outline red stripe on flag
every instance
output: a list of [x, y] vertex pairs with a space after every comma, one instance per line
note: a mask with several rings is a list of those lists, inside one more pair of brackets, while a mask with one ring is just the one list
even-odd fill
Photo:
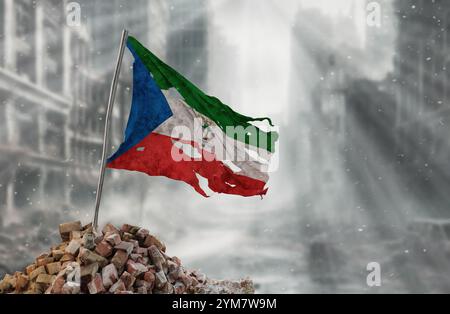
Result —
[[[231, 194], [245, 196], [265, 195], [268, 191], [265, 187], [265, 182], [241, 175], [235, 173], [220, 161], [207, 159], [199, 160], [190, 160], [174, 161], [171, 154], [174, 139], [168, 136], [155, 133], [151, 133], [138, 144], [107, 165], [109, 168], [143, 172], [151, 176], [164, 176], [172, 179], [186, 182], [194, 188], [197, 192], [206, 197], [207, 195], [200, 186], [196, 173], [207, 179], [209, 188], [213, 191], [219, 193]], [[204, 154], [211, 154], [207, 152], [201, 152]]]

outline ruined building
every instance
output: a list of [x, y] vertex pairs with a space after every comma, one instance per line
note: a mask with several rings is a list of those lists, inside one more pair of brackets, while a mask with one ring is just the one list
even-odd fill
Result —
[[398, 20], [399, 34], [396, 44], [397, 51], [393, 75], [393, 79], [395, 83], [395, 96], [397, 104], [396, 124], [397, 132], [397, 142], [400, 160], [408, 169], [404, 172], [407, 179], [407, 187], [415, 192], [427, 205], [430, 213], [434, 209], [439, 210], [439, 204], [450, 201], [446, 188], [450, 183], [450, 175], [441, 169], [447, 169], [450, 156], [450, 146], [447, 139], [450, 129], [450, 90], [449, 86], [450, 78], [449, 72], [450, 62], [446, 52], [450, 46], [448, 32], [450, 25], [450, 2], [441, 0], [429, 1], [416, 0], [407, 2], [396, 0], [395, 5]]
[[[19, 221], [30, 212], [49, 212], [78, 207], [94, 198], [102, 143], [105, 110], [121, 28], [125, 25], [133, 28], [135, 34], [144, 34], [150, 25], [155, 28], [166, 22], [155, 18], [151, 24], [142, 22], [149, 20], [150, 9], [146, 3], [141, 3], [139, 17], [110, 15], [112, 25], [118, 29], [116, 36], [101, 36], [102, 29], [97, 24], [102, 18], [100, 9], [92, 10], [81, 1], [82, 17], [80, 26], [68, 26], [66, 22], [66, 6], [69, 1], [51, 0], [40, 0], [33, 3], [25, 0], [5, 0], [0, 2], [0, 227]], [[131, 96], [131, 72], [128, 67], [123, 67], [114, 110], [112, 145], [120, 143], [128, 110], [127, 105]], [[104, 46], [110, 53], [102, 57], [111, 66], [102, 68], [98, 58], [92, 57]], [[108, 1], [108, 8], [117, 12], [121, 3]], [[94, 1], [100, 5], [106, 2]]]
[[[207, 12], [208, 8], [205, 0], [169, 0], [170, 22], [168, 32], [167, 60], [169, 64], [182, 73], [186, 77], [201, 88], [205, 88], [207, 83], [208, 55], [208, 23]], [[196, 11], [194, 15], [190, 12]]]

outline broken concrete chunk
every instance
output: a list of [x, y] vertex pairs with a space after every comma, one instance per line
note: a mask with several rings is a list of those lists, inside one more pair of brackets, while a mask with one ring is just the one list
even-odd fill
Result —
[[82, 230], [82, 226], [80, 221], [76, 221], [72, 222], [64, 223], [59, 225], [59, 229], [60, 235], [63, 241], [69, 241], [70, 239], [70, 232], [73, 231], [80, 231]]

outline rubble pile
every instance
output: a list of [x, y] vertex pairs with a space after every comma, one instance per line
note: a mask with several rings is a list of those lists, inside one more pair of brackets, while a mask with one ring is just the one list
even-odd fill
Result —
[[37, 257], [34, 263], [26, 267], [23, 272], [17, 272], [13, 275], [6, 275], [0, 283], [0, 293], [63, 294], [99, 294], [103, 293], [120, 294], [158, 294], [211, 293], [255, 293], [252, 281], [247, 279], [236, 282], [211, 280], [200, 272], [186, 270], [178, 257], [171, 257], [166, 254], [166, 247], [159, 239], [149, 233], [146, 229], [126, 224], [119, 229], [111, 224], [107, 224], [100, 233], [95, 233], [91, 224], [84, 226], [79, 221], [60, 224], [59, 232], [63, 242], [58, 245], [52, 247], [50, 251]]

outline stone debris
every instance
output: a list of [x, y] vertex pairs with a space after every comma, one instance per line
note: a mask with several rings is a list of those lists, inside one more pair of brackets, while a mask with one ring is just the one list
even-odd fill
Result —
[[53, 294], [101, 294], [105, 293], [114, 294], [180, 294], [193, 293], [206, 294], [211, 293], [234, 294], [249, 294], [254, 293], [253, 281], [246, 279], [238, 282], [209, 280], [206, 275], [196, 271], [189, 271], [182, 266], [179, 257], [171, 257], [166, 254], [166, 246], [146, 229], [126, 224], [118, 228], [111, 224], [105, 225], [101, 232], [97, 234], [93, 230], [91, 223], [83, 227], [80, 221], [61, 224], [59, 228], [62, 243], [54, 246], [47, 252], [38, 256], [33, 264], [27, 266], [23, 272], [17, 272], [12, 275], [6, 274], [0, 282], [0, 293]]

